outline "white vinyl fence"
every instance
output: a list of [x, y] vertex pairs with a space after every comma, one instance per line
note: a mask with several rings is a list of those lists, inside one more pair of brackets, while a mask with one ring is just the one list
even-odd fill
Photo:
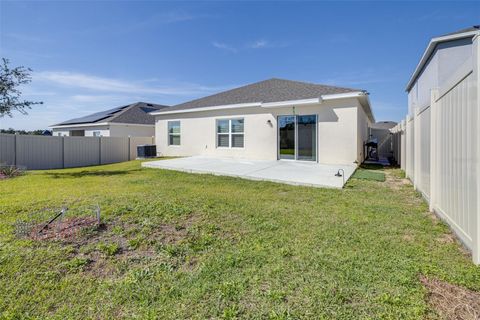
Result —
[[467, 71], [450, 80], [449, 85], [432, 91], [430, 105], [414, 112], [413, 117], [409, 117], [392, 129], [394, 145], [394, 156], [399, 161], [407, 176], [413, 183], [415, 187], [424, 197], [429, 202], [430, 210], [446, 221], [461, 240], [472, 252], [474, 262], [480, 265], [480, 126], [480, 117], [478, 93], [478, 71]]
[[89, 166], [127, 161], [135, 159], [137, 154], [136, 147], [143, 144], [150, 144], [154, 143], [154, 137], [85, 137], [65, 136], [63, 137], [51, 136], [0, 134], [0, 164], [24, 166], [28, 169], [51, 169]]

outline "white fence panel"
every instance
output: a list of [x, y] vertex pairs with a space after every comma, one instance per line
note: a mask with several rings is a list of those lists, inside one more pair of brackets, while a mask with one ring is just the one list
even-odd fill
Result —
[[445, 218], [465, 244], [471, 248], [473, 244], [473, 239], [477, 230], [474, 222], [477, 211], [477, 186], [478, 172], [476, 175], [477, 155], [477, 149], [476, 145], [479, 135], [477, 119], [477, 106], [472, 102], [474, 93], [471, 89], [471, 76], [468, 76], [437, 101], [437, 112], [434, 120], [438, 124], [434, 130], [436, 145], [434, 157], [435, 166], [433, 174], [435, 175], [435, 196], [432, 205], [433, 209]]
[[479, 124], [480, 116], [478, 90], [478, 77], [475, 72], [470, 72], [451, 81], [451, 87], [432, 90], [431, 105], [418, 113], [412, 118], [407, 117], [405, 126], [401, 123], [391, 130], [395, 134], [400, 133], [400, 149], [401, 165], [403, 169], [405, 160], [405, 171], [407, 175], [429, 203], [430, 209], [447, 222], [462, 241], [472, 251], [474, 263], [480, 264], [480, 153], [480, 131]]
[[149, 144], [153, 144], [154, 142], [154, 137], [130, 137], [130, 148], [129, 146], [130, 152], [129, 159], [132, 160], [136, 159], [137, 157], [137, 146], [140, 145]]
[[101, 154], [100, 158], [101, 160], [101, 164], [106, 164], [127, 161], [129, 160], [129, 146], [128, 137], [101, 137], [100, 139], [101, 147], [100, 145]]
[[30, 170], [41, 169], [54, 169], [87, 166], [121, 162], [135, 159], [137, 155], [136, 149], [137, 145], [148, 144], [154, 143], [154, 137], [69, 137], [1, 134], [0, 134], [0, 163], [23, 166]]
[[0, 164], [14, 165], [15, 163], [15, 135], [9, 134], [0, 134]]
[[24, 166], [30, 169], [46, 169], [63, 168], [63, 139], [61, 137], [26, 135], [17, 135], [16, 140], [16, 165]]
[[400, 150], [400, 161], [401, 169], [405, 171], [406, 171], [406, 140], [407, 142], [405, 128], [403, 121], [402, 123], [402, 128], [400, 140], [401, 145]]
[[100, 164], [100, 137], [64, 137], [64, 168], [98, 165]]
[[415, 155], [415, 176], [417, 189], [422, 192], [425, 198], [429, 199], [430, 195], [430, 150], [431, 108], [429, 107], [419, 112], [415, 121], [415, 126], [419, 126], [415, 129], [415, 133], [418, 135], [415, 140], [417, 147]]
[[406, 172], [406, 176], [413, 180], [414, 178], [414, 153], [415, 147], [414, 132], [415, 134], [414, 122], [413, 118], [411, 119], [407, 119], [406, 124], [406, 163], [405, 168]]

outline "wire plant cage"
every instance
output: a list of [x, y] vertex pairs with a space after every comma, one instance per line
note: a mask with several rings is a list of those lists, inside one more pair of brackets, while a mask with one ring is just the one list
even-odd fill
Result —
[[35, 240], [51, 240], [74, 241], [82, 236], [90, 229], [97, 229], [102, 226], [101, 217], [101, 211], [100, 207], [97, 203], [96, 205], [64, 206], [60, 208], [51, 209], [47, 209], [31, 214], [27, 219], [21, 220], [17, 220], [14, 224], [14, 235], [18, 238], [27, 238]]

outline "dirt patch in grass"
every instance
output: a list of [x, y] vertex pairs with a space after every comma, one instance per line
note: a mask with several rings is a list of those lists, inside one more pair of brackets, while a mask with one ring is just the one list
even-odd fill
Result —
[[63, 236], [58, 235], [59, 227], [48, 229], [46, 234], [37, 240], [59, 240], [62, 245], [70, 247], [70, 262], [65, 265], [65, 271], [76, 272], [80, 271], [91, 276], [101, 278], [116, 278], [128, 271], [124, 266], [129, 264], [130, 268], [141, 265], [145, 266], [153, 264], [165, 263], [176, 268], [181, 268], [187, 271], [195, 269], [198, 260], [193, 256], [185, 256], [184, 249], [192, 240], [195, 236], [200, 219], [199, 215], [191, 215], [183, 219], [170, 223], [159, 224], [148, 231], [141, 231], [136, 224], [125, 223], [120, 221], [111, 221], [99, 227], [92, 222], [91, 224], [77, 218], [65, 220], [61, 223], [68, 225], [74, 232], [59, 233]]
[[430, 279], [424, 276], [420, 276], [420, 282], [424, 285], [428, 292], [428, 303], [442, 318], [450, 320], [458, 320], [462, 319], [469, 320], [476, 320], [480, 319], [480, 293], [436, 279]]
[[150, 240], [151, 239], [157, 240], [164, 244], [173, 244], [178, 243], [187, 238], [188, 234], [188, 229], [198, 223], [200, 219], [198, 215], [193, 214], [188, 216], [185, 220], [177, 223], [166, 224], [162, 224], [157, 227], [149, 236]]
[[389, 187], [395, 190], [399, 190], [403, 188], [407, 185], [411, 185], [411, 181], [406, 178], [400, 177], [396, 174], [395, 174], [390, 170], [386, 170], [385, 173], [385, 177]]
[[455, 243], [456, 241], [455, 236], [452, 234], [444, 234], [436, 239], [438, 240], [436, 241], [443, 243]]
[[96, 227], [96, 228], [100, 229], [104, 228], [104, 225], [98, 223], [97, 219], [93, 217], [69, 217], [50, 225], [45, 226], [45, 223], [39, 224], [33, 227], [28, 237], [34, 240], [58, 240], [67, 241], [79, 238], [81, 232], [86, 228]]

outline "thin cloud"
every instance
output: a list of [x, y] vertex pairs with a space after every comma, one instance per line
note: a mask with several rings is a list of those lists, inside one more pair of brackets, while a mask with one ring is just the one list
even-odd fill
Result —
[[23, 42], [28, 42], [43, 43], [52, 42], [53, 40], [43, 37], [25, 34], [15, 33], [5, 33], [4, 36], [10, 39]]
[[223, 89], [223, 87], [212, 87], [201, 85], [188, 83], [168, 84], [156, 84], [151, 83], [147, 85], [141, 81], [129, 81], [121, 79], [108, 78], [85, 74], [60, 71], [45, 71], [36, 73], [33, 76], [34, 81], [58, 85], [66, 87], [86, 89], [95, 91], [117, 93], [145, 94], [168, 95], [189, 95], [206, 94]]
[[257, 49], [262, 48], [264, 48], [268, 46], [270, 44], [265, 40], [258, 40], [256, 41], [250, 45], [248, 46], [251, 48]]
[[124, 33], [137, 32], [141, 30], [149, 29], [164, 25], [187, 22], [202, 19], [214, 18], [215, 16], [204, 14], [193, 14], [189, 12], [178, 10], [173, 10], [171, 11], [166, 11], [154, 13], [150, 15], [129, 21], [123, 21], [119, 23], [112, 24], [99, 27], [97, 26], [90, 28], [84, 29], [79, 33], [83, 34], [98, 33], [109, 33], [113, 32], [118, 33]]
[[259, 39], [246, 45], [247, 48], [254, 49], [274, 48], [281, 48], [286, 47], [290, 44], [283, 42], [274, 42], [263, 39]]
[[238, 49], [225, 43], [215, 41], [211, 44], [216, 48], [227, 51], [234, 53], [237, 53]]
[[259, 39], [237, 47], [223, 42], [214, 41], [212, 44], [215, 48], [234, 53], [247, 49], [256, 49], [277, 48], [281, 48], [286, 47], [290, 44], [283, 42], [274, 42], [263, 39]]
[[127, 101], [127, 97], [123, 96], [115, 95], [94, 95], [82, 94], [79, 94], [71, 96], [71, 100], [75, 102], [97, 102], [95, 103], [102, 102], [108, 102], [110, 103], [114, 101]]

